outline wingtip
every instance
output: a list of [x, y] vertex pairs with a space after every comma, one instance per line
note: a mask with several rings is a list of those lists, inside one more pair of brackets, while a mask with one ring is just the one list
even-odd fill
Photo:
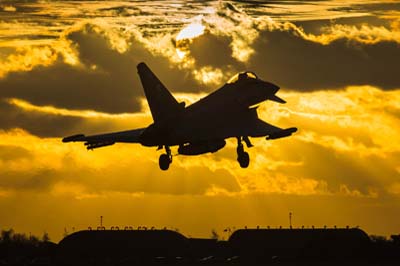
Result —
[[139, 70], [143, 68], [147, 68], [147, 66], [144, 62], [140, 62], [137, 66], [138, 71]]
[[298, 129], [296, 127], [292, 127], [290, 128], [284, 129], [275, 133], [271, 134], [266, 137], [267, 140], [276, 139], [280, 138], [287, 137], [291, 136], [293, 133], [297, 132]]

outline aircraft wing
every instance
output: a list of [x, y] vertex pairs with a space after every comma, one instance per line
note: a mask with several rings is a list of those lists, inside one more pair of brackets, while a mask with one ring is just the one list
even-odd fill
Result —
[[253, 123], [251, 136], [266, 136], [266, 140], [276, 139], [284, 137], [287, 137], [291, 135], [298, 130], [296, 129], [298, 128], [294, 127], [284, 129], [274, 126], [265, 122], [260, 119], [257, 119], [256, 123]]
[[140, 143], [140, 137], [145, 128], [141, 128], [139, 129], [131, 130], [111, 133], [95, 135], [87, 136], [81, 134], [70, 136], [63, 138], [62, 142], [84, 142], [84, 144], [89, 151], [93, 149], [102, 147], [112, 145], [119, 142], [122, 143]]

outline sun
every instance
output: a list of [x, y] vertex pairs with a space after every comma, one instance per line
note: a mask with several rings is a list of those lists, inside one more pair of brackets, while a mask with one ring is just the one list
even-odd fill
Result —
[[181, 30], [176, 37], [176, 41], [178, 41], [186, 39], [192, 39], [199, 36], [203, 34], [205, 29], [205, 26], [200, 23], [196, 23], [198, 22], [190, 24]]
[[177, 35], [175, 39], [176, 41], [176, 52], [178, 56], [181, 60], [185, 59], [189, 52], [188, 50], [188, 46], [192, 41], [195, 38], [204, 34], [205, 26], [200, 23], [196, 22], [195, 22], [188, 25], [181, 30]]

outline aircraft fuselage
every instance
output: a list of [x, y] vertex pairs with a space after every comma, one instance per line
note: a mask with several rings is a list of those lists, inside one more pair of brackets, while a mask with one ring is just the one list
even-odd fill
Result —
[[[178, 145], [189, 142], [199, 142], [211, 139], [217, 140], [235, 136], [250, 135], [246, 131], [245, 124], [258, 117], [254, 110], [248, 108], [260, 103], [270, 98], [279, 90], [279, 87], [271, 83], [263, 81], [259, 79], [245, 79], [231, 84], [227, 83], [219, 89], [182, 110], [180, 114], [174, 116], [166, 121], [159, 123], [155, 122], [145, 129], [140, 138], [140, 143], [145, 146]], [[238, 130], [231, 130], [236, 128]]]

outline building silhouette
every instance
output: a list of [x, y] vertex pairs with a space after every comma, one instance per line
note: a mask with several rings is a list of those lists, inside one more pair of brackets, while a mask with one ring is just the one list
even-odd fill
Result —
[[175, 265], [198, 265], [202, 264], [223, 265], [233, 264], [240, 265], [255, 265], [266, 264], [291, 265], [296, 264], [307, 265], [311, 264], [326, 265], [400, 265], [400, 252], [399, 235], [393, 235], [391, 240], [381, 237], [368, 236], [365, 232], [357, 228], [313, 228], [309, 229], [279, 228], [273, 229], [269, 228], [241, 229], [234, 231], [228, 240], [189, 238], [178, 232], [165, 229], [135, 230], [131, 227], [125, 227], [123, 231], [114, 226], [110, 231], [101, 226], [100, 230], [87, 230], [75, 232], [67, 236], [57, 244], [46, 241], [30, 240], [18, 237], [7, 238], [7, 234], [0, 239], [0, 265], [134, 265], [158, 265], [162, 264]]
[[344, 263], [352, 263], [348, 265], [361, 265], [367, 261], [388, 262], [383, 265], [396, 265], [400, 260], [400, 246], [396, 246], [393, 241], [385, 245], [374, 243], [365, 232], [357, 228], [329, 228], [293, 229], [289, 228], [263, 229], [257, 227], [257, 229], [241, 229], [234, 231], [227, 241], [219, 241], [215, 239], [208, 239], [188, 238], [178, 232], [166, 230], [89, 230], [76, 232], [64, 238], [58, 245], [57, 259], [65, 264], [72, 265], [95, 262], [100, 265], [107, 261], [123, 261], [127, 263], [140, 263], [144, 265], [163, 263], [172, 264], [216, 264], [221, 265], [232, 263], [247, 265], [262, 263], [293, 262], [327, 262], [332, 261]]
[[369, 237], [364, 231], [355, 228], [351, 229], [280, 229], [243, 229], [235, 231], [228, 240], [233, 253], [250, 260], [267, 260], [274, 257], [297, 259], [302, 258], [346, 258], [360, 256], [362, 252], [369, 248], [371, 243]]

